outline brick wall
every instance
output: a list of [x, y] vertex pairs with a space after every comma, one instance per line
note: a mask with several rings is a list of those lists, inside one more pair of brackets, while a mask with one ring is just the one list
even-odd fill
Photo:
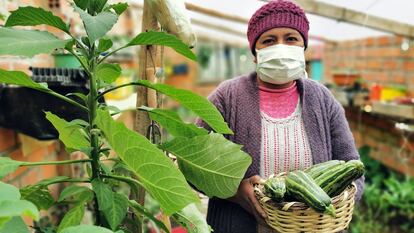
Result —
[[[326, 45], [322, 56], [324, 65], [324, 74], [325, 82], [334, 82], [333, 78], [334, 74], [342, 73], [345, 74], [355, 74], [361, 77], [368, 87], [375, 83], [378, 83], [386, 87], [398, 86], [407, 88], [408, 93], [414, 95], [414, 46], [411, 44], [408, 50], [404, 51], [401, 48], [404, 38], [395, 36], [382, 36], [384, 37], [369, 38], [342, 42], [335, 45], [330, 43]], [[371, 149], [371, 157], [381, 162], [388, 167], [400, 172], [414, 176], [414, 137], [409, 137], [396, 129], [394, 124], [402, 119], [392, 119], [386, 116], [374, 115], [361, 112], [358, 108], [351, 111], [347, 108], [347, 118], [356, 141], [357, 147], [368, 145]]]
[[[69, 155], [63, 150], [63, 146], [57, 141], [41, 142], [18, 133], [9, 129], [0, 128], [0, 156], [9, 156], [13, 159], [21, 161], [31, 161], [35, 162], [42, 161], [65, 160], [73, 158], [74, 155]], [[41, 180], [59, 175], [63, 175], [67, 176], [76, 175], [77, 168], [74, 164], [73, 166], [56, 166], [24, 167], [20, 168], [14, 173], [4, 178], [3, 181], [8, 182], [20, 187], [36, 183]], [[65, 0], [60, 1], [60, 9], [48, 9], [48, 0], [11, 0], [9, 1], [0, 1], [0, 13], [5, 14], [16, 9], [20, 6], [39, 6], [51, 11], [56, 15], [62, 17], [67, 24], [70, 20], [72, 33], [77, 34], [83, 30], [78, 14], [69, 6], [69, 2]], [[17, 70], [25, 72], [30, 75], [29, 67], [54, 67], [54, 57], [45, 53], [31, 58], [8, 56], [0, 56], [0, 68], [8, 70]], [[139, 10], [130, 8], [130, 12], [122, 16], [111, 33], [133, 36], [140, 30], [141, 22], [139, 18], [134, 19], [131, 17], [139, 17], [141, 14], [136, 12]], [[60, 38], [65, 38], [65, 34], [51, 27], [43, 26], [27, 27], [50, 31]], [[137, 61], [135, 59], [126, 61], [115, 61], [121, 63], [122, 67], [128, 69], [136, 69], [137, 65]], [[52, 194], [56, 197], [60, 188], [58, 185], [51, 185]], [[0, 19], [0, 25], [5, 24]]]
[[[23, 135], [20, 135], [14, 131], [2, 128], [0, 128], [0, 152], [1, 156], [8, 156], [14, 160], [34, 162], [45, 161], [51, 161], [68, 159], [68, 154], [60, 152], [60, 147], [59, 143], [55, 141], [41, 142]], [[58, 166], [42, 166], [30, 167], [24, 166], [26, 167], [21, 167], [15, 172], [5, 177], [2, 181], [13, 184], [18, 187], [21, 187], [34, 184], [41, 180], [61, 175], [70, 175], [69, 170], [66, 170]], [[52, 195], [57, 197], [59, 186], [55, 185], [54, 186], [50, 186]]]
[[346, 108], [347, 118], [355, 140], [357, 148], [367, 145], [371, 148], [370, 155], [372, 158], [378, 160], [386, 166], [399, 172], [409, 175], [414, 176], [414, 135], [395, 129], [395, 119], [391, 119], [385, 116], [375, 115], [363, 112], [355, 108]]
[[410, 48], [406, 51], [401, 50], [401, 45], [404, 39], [401, 37], [394, 37], [386, 36], [348, 41], [336, 44], [326, 44], [323, 56], [325, 81], [333, 82], [332, 78], [335, 73], [357, 73], [369, 86], [375, 83], [380, 83], [385, 86], [394, 86], [392, 85], [406, 86], [410, 92], [414, 92], [414, 47], [411, 42]]

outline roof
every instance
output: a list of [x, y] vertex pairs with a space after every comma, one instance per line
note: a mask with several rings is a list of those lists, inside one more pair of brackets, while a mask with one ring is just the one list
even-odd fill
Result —
[[[334, 1], [328, 0], [319, 0], [316, 2], [322, 2], [364, 13], [365, 16], [363, 21], [369, 20], [371, 16], [379, 17], [414, 26], [414, 14], [412, 10], [414, 7], [414, 1], [404, 0], [338, 0]], [[353, 24], [345, 21], [340, 21], [313, 14], [306, 13], [310, 22], [310, 35], [317, 37], [322, 37], [331, 40], [336, 40], [340, 41], [357, 39], [387, 35], [392, 35], [393, 33], [372, 29], [366, 26]], [[191, 3], [206, 8], [232, 15], [236, 15], [247, 19], [261, 6], [266, 2], [262, 0], [185, 0], [186, 3]], [[206, 34], [211, 36], [220, 38], [224, 37], [228, 39], [242, 43], [247, 43], [246, 37], [242, 36], [247, 30], [247, 24], [243, 23], [232, 22], [228, 20], [225, 20], [199, 13], [190, 11], [190, 17], [197, 20], [210, 23], [233, 29], [240, 32], [240, 36], [233, 33], [224, 33], [223, 30], [212, 30], [198, 24], [194, 23], [194, 28], [198, 34]], [[310, 44], [319, 43], [314, 40], [310, 40]], [[142, 3], [144, 0], [131, 0]]]

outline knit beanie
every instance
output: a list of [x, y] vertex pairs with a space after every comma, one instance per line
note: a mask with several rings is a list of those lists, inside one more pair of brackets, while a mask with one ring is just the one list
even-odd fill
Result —
[[250, 19], [248, 25], [247, 35], [251, 50], [254, 55], [256, 54], [255, 49], [255, 44], [259, 37], [265, 32], [273, 28], [284, 27], [292, 28], [296, 30], [300, 33], [304, 40], [305, 49], [306, 49], [308, 41], [309, 22], [303, 10], [299, 6], [294, 3], [290, 1], [284, 0], [274, 0], [276, 1], [271, 1], [264, 5], [256, 11]]

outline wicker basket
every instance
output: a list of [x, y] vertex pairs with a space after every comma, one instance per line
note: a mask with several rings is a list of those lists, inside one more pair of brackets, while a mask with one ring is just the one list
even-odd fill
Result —
[[304, 232], [308, 233], [312, 232], [327, 233], [339, 232], [343, 230], [347, 229], [352, 217], [354, 206], [354, 199], [356, 191], [356, 185], [353, 183], [339, 195], [331, 199], [336, 211], [336, 217], [333, 217], [327, 214], [322, 214], [317, 212], [302, 202], [290, 202], [276, 203], [262, 193], [263, 185], [256, 185], [255, 190], [256, 196], [261, 206], [269, 217], [266, 220], [267, 224], [278, 232], [284, 233], [293, 232]]

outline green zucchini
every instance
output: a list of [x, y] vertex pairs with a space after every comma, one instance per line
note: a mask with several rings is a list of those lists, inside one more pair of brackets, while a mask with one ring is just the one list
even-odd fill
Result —
[[331, 167], [316, 178], [315, 177], [315, 182], [331, 197], [335, 196], [339, 194], [344, 190], [355, 180], [360, 177], [364, 174], [364, 166], [362, 162], [358, 160], [351, 160], [342, 165], [337, 165]]
[[310, 175], [302, 171], [298, 170], [297, 171], [289, 172], [286, 178], [286, 187], [289, 195], [300, 201], [304, 202], [318, 212], [325, 213], [335, 216], [335, 209], [331, 202], [331, 198], [317, 185]]
[[281, 202], [283, 199], [286, 192], [285, 178], [283, 177], [271, 177], [273, 178], [269, 178], [264, 184], [264, 188], [265, 194], [271, 198], [273, 200], [277, 202]]
[[309, 174], [313, 179], [315, 179], [319, 176], [325, 172], [329, 169], [335, 166], [340, 165], [345, 163], [345, 161], [341, 160], [329, 160], [329, 161], [317, 164], [314, 165], [306, 169], [305, 172]]

